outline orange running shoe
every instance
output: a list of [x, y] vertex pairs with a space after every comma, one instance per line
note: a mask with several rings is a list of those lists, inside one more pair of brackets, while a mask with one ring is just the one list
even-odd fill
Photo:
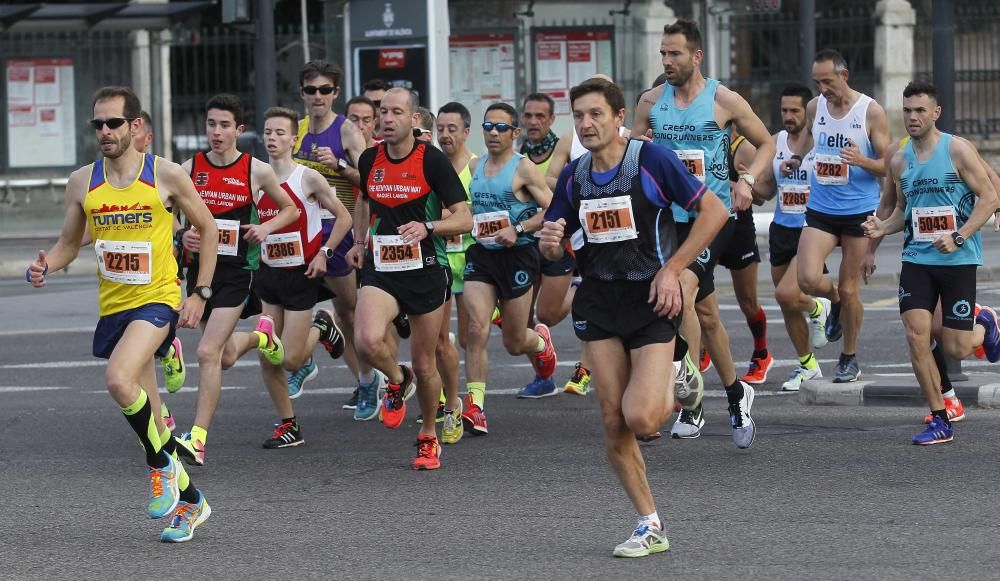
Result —
[[[953, 398], [946, 397], [944, 400], [946, 413], [950, 422], [957, 422], [962, 420], [965, 418], [964, 407], [961, 401], [957, 397]], [[933, 418], [933, 414], [928, 414], [924, 419], [924, 424], [930, 424]]]
[[552, 340], [549, 328], [543, 324], [538, 324], [533, 328], [543, 340], [545, 344], [543, 351], [531, 357], [531, 363], [540, 379], [550, 379], [554, 373], [557, 365], [557, 355]]
[[766, 381], [767, 375], [774, 363], [773, 357], [768, 351], [765, 358], [760, 358], [755, 355], [750, 362], [748, 372], [741, 378], [744, 382], [755, 385], [762, 384]]
[[701, 350], [699, 362], [699, 371], [702, 373], [708, 372], [707, 371], [712, 368], [713, 364], [706, 348], [702, 346]]
[[484, 411], [477, 405], [474, 402], [471, 394], [466, 394], [463, 404], [462, 418], [465, 425], [466, 429], [471, 430], [471, 434], [475, 436], [484, 435], [488, 434], [487, 420]]
[[386, 388], [381, 415], [381, 420], [384, 426], [391, 429], [398, 428], [403, 422], [405, 418], [406, 410], [404, 395], [406, 391], [413, 382], [413, 373], [406, 365], [399, 365], [403, 375], [403, 380], [398, 384], [388, 383]]
[[439, 459], [441, 452], [441, 448], [436, 437], [432, 436], [419, 435], [415, 445], [418, 449], [417, 456], [412, 464], [413, 470], [431, 470], [438, 469], [441, 464]]

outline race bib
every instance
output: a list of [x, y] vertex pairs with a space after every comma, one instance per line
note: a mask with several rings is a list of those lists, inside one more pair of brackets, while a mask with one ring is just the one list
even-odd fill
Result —
[[498, 232], [506, 227], [510, 226], [510, 221], [509, 214], [505, 211], [486, 212], [473, 215], [474, 220], [473, 235], [480, 244], [487, 245], [497, 245], [495, 237]]
[[784, 184], [779, 187], [781, 211], [786, 214], [805, 214], [809, 196], [809, 186], [806, 184]]
[[954, 207], [948, 206], [938, 207], [916, 207], [912, 209], [913, 240], [920, 242], [932, 242], [941, 236], [957, 230], [956, 216]]
[[237, 256], [238, 252], [238, 244], [240, 232], [240, 224], [239, 220], [215, 219], [218, 230], [218, 255], [223, 256]]
[[376, 235], [371, 237], [376, 272], [393, 272], [415, 270], [422, 268], [422, 259], [420, 243], [416, 241], [410, 244], [405, 243], [400, 235]]
[[695, 176], [700, 182], [705, 182], [705, 177], [704, 150], [674, 150], [677, 156], [686, 167], [691, 175]]
[[151, 242], [115, 241], [97, 240], [94, 245], [97, 254], [100, 273], [102, 278], [111, 282], [136, 285], [147, 284], [151, 283]]
[[451, 253], [464, 252], [463, 238], [463, 234], [457, 234], [446, 239], [446, 252]]
[[607, 243], [633, 239], [637, 238], [631, 199], [628, 195], [615, 197], [580, 201], [579, 217], [588, 241], [594, 243]]
[[849, 183], [849, 165], [838, 155], [826, 155], [816, 154], [814, 158], [814, 171], [817, 183], [825, 185], [845, 185]]
[[289, 233], [272, 234], [268, 236], [263, 243], [261, 256], [264, 263], [273, 267], [287, 267], [305, 265], [301, 234], [297, 232], [287, 232]]

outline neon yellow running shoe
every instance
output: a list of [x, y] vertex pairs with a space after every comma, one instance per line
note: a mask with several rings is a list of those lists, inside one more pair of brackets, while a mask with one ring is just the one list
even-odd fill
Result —
[[165, 387], [169, 393], [175, 393], [182, 387], [186, 377], [186, 367], [183, 360], [182, 344], [179, 338], [175, 337], [165, 356], [160, 361], [163, 369], [165, 381]]
[[462, 418], [462, 403], [460, 399], [458, 406], [453, 410], [445, 410], [441, 441], [442, 444], [454, 444], [460, 441], [464, 432], [464, 428]]
[[575, 366], [575, 370], [573, 375], [567, 382], [564, 389], [566, 393], [582, 396], [584, 396], [588, 393], [591, 380], [591, 376], [589, 370], [583, 366], [578, 362]]
[[264, 356], [267, 361], [273, 365], [281, 365], [284, 355], [284, 350], [281, 342], [274, 332], [274, 323], [272, 318], [266, 315], [261, 315], [254, 332], [258, 335], [258, 349]]

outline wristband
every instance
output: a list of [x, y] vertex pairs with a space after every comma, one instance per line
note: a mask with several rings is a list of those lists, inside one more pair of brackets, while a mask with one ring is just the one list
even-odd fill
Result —
[[[26, 282], [31, 282], [30, 275], [30, 266], [26, 271], [25, 275], [26, 277]], [[48, 269], [48, 265], [46, 262], [43, 272], [43, 278], [46, 274], [47, 276]]]

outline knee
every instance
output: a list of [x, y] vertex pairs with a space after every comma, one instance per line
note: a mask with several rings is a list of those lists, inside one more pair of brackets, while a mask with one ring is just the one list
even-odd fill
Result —
[[800, 269], [797, 275], [798, 284], [803, 293], [814, 294], [818, 291], [823, 278], [823, 274], [819, 274], [804, 272]]
[[466, 342], [478, 345], [486, 344], [490, 333], [490, 323], [487, 321], [479, 321], [471, 318], [470, 317], [465, 335]]
[[370, 361], [371, 357], [376, 351], [378, 346], [383, 340], [382, 334], [373, 329], [369, 329], [355, 328], [354, 341], [355, 349], [358, 355], [364, 359]]
[[706, 309], [699, 308], [697, 311], [698, 317], [702, 332], [702, 334], [708, 334], [718, 330], [720, 323], [718, 316], [714, 313]]
[[106, 384], [110, 395], [117, 401], [124, 401], [130, 396], [130, 392], [136, 383], [135, 379], [126, 376], [120, 372], [109, 367], [106, 371], [105, 376]]
[[199, 344], [197, 351], [197, 355], [200, 366], [215, 364], [219, 364], [222, 359], [223, 351], [222, 347], [213, 345]]
[[335, 322], [339, 328], [345, 332], [347, 336], [351, 336], [353, 331], [355, 318], [354, 317], [354, 309], [335, 309], [334, 314]]
[[916, 352], [930, 351], [930, 336], [928, 330], [904, 324], [905, 331], [907, 342], [911, 349]]
[[625, 412], [624, 421], [630, 431], [637, 435], [644, 436], [652, 434], [659, 430], [662, 426], [653, 417], [649, 410], [631, 410]]
[[966, 341], [961, 338], [952, 338], [941, 340], [942, 349], [946, 356], [956, 360], [962, 360], [968, 357], [974, 350], [970, 333]]
[[748, 318], [754, 316], [758, 313], [760, 306], [755, 295], [757, 293], [753, 293], [754, 296], [744, 296], [738, 297], [739, 306], [744, 316]]
[[788, 288], [781, 286], [775, 289], [775, 299], [783, 310], [789, 310], [796, 302], [800, 292], [798, 288]]
[[503, 345], [509, 355], [520, 355], [524, 353], [523, 349], [524, 345], [524, 338], [517, 336], [511, 336], [507, 334], [503, 334]]
[[417, 381], [418, 385], [423, 384], [430, 384], [437, 373], [437, 369], [436, 362], [432, 356], [414, 354], [412, 364], [412, 370]]
[[845, 281], [838, 284], [838, 293], [841, 303], [855, 302], [860, 300], [858, 286], [852, 282], [847, 282]]
[[537, 321], [548, 326], [554, 326], [560, 322], [559, 313], [554, 309], [547, 307], [543, 308], [539, 304], [536, 308], [536, 317]]
[[604, 413], [602, 417], [604, 432], [608, 436], [607, 440], [610, 444], [617, 442], [616, 436], [630, 429], [625, 419], [620, 410], [616, 410], [612, 413]]
[[287, 371], [292, 372], [296, 371], [305, 365], [305, 363], [309, 360], [311, 353], [307, 353], [303, 352], [299, 353], [291, 353], [286, 350], [284, 359], [282, 362], [281, 367]]
[[435, 349], [435, 357], [437, 361], [446, 361], [454, 357], [457, 357], [457, 352], [454, 345], [451, 342], [448, 336], [439, 337]]

